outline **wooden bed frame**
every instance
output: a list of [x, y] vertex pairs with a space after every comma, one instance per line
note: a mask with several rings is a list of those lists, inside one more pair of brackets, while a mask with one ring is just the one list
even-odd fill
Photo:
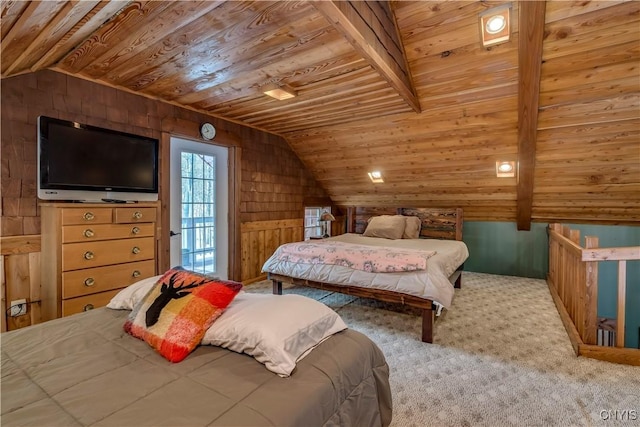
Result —
[[[347, 232], [362, 234], [369, 218], [378, 215], [392, 215], [399, 214], [409, 216], [418, 216], [422, 222], [420, 236], [424, 238], [432, 238], [462, 241], [463, 217], [462, 208], [450, 209], [408, 208], [378, 208], [356, 207], [347, 209]], [[380, 290], [353, 286], [319, 282], [269, 273], [267, 278], [273, 282], [273, 294], [282, 294], [282, 283], [306, 286], [351, 295], [358, 297], [370, 298], [381, 301], [402, 304], [417, 308], [422, 310], [422, 334], [421, 338], [423, 342], [432, 343], [435, 312], [435, 305], [432, 300], [389, 290]], [[464, 263], [448, 278], [456, 289], [461, 287], [461, 275]]]

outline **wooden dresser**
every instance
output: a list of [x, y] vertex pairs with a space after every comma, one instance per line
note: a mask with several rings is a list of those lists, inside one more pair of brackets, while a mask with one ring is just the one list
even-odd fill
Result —
[[41, 203], [41, 269], [42, 321], [77, 313], [106, 305], [119, 290], [139, 280], [156, 275], [156, 222], [159, 217], [157, 203], [109, 204]]

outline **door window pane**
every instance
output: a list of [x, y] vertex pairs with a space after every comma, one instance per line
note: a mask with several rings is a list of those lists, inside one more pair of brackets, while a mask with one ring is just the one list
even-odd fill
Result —
[[216, 273], [215, 220], [215, 156], [203, 155], [194, 153], [182, 152], [181, 164], [182, 168], [182, 261], [183, 268], [204, 273]]

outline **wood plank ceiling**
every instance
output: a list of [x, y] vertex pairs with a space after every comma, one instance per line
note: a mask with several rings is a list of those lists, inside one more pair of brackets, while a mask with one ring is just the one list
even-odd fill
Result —
[[[346, 3], [329, 4], [301, 1], [60, 1], [2, 1], [2, 78], [47, 68], [152, 97], [283, 136], [338, 205], [463, 206], [466, 219], [515, 221], [518, 214], [517, 178], [495, 178], [496, 160], [519, 160], [518, 93], [525, 87], [519, 72], [519, 1], [511, 2], [513, 23], [511, 41], [487, 50], [479, 42], [478, 14], [505, 1], [412, 1], [356, 3], [350, 11]], [[527, 203], [520, 219], [538, 221], [561, 220], [636, 223], [640, 217], [640, 78], [640, 1], [546, 2], [538, 106], [530, 133], [538, 140], [523, 166], [531, 181], [519, 198]], [[294, 99], [277, 101], [262, 94], [265, 86], [284, 83], [298, 92]], [[385, 184], [371, 184], [366, 173], [374, 169], [384, 172]]]

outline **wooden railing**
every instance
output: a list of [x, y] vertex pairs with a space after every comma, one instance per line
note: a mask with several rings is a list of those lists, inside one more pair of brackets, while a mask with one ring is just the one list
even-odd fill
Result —
[[[640, 349], [624, 348], [626, 296], [626, 262], [632, 260], [640, 260], [640, 247], [598, 248], [598, 237], [585, 237], [585, 247], [580, 247], [580, 232], [558, 224], [549, 224], [549, 271], [547, 281], [550, 291], [571, 341], [576, 354], [597, 359], [640, 366]], [[598, 261], [618, 261], [616, 347], [605, 347], [596, 345], [597, 331]]]

